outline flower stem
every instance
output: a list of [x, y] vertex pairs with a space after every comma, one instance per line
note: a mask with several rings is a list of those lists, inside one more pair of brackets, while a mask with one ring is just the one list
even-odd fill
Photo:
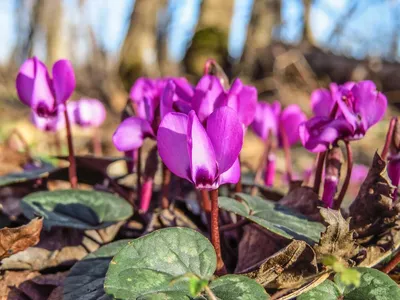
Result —
[[353, 158], [352, 149], [349, 141], [345, 141], [347, 158], [347, 170], [345, 179], [342, 187], [338, 197], [334, 204], [334, 209], [340, 209], [340, 207], [344, 198], [350, 183], [351, 176], [353, 165]]
[[213, 245], [216, 252], [217, 260], [217, 272], [221, 271], [222, 273], [225, 268], [222, 258], [220, 241], [219, 224], [219, 218], [218, 195], [218, 189], [215, 189], [210, 191], [211, 199], [211, 240]]
[[284, 151], [285, 156], [286, 172], [288, 177], [288, 181], [291, 182], [292, 180], [292, 174], [293, 172], [292, 167], [292, 163], [290, 146], [287, 134], [283, 126], [280, 126], [280, 132], [282, 140], [282, 144]]
[[101, 137], [100, 132], [98, 128], [94, 128], [92, 139], [92, 143], [94, 155], [97, 156], [102, 156], [102, 152]]
[[69, 154], [69, 164], [70, 162], [69, 169], [69, 179], [71, 186], [73, 189], [77, 188], [77, 184], [78, 180], [77, 179], [76, 164], [73, 146], [72, 136], [71, 131], [71, 127], [68, 114], [68, 110], [65, 108], [64, 112], [65, 120], [66, 125], [67, 139]]
[[211, 213], [211, 202], [209, 194], [207, 190], [200, 190], [201, 198], [201, 204], [203, 209], [207, 214]]
[[387, 265], [382, 268], [381, 271], [387, 274], [391, 272], [400, 262], [400, 250], [390, 261]]
[[205, 288], [204, 288], [210, 300], [217, 300], [217, 298], [212, 291], [207, 285]]
[[162, 169], [162, 173], [163, 171], [162, 178], [162, 192], [161, 205], [162, 209], [168, 209], [169, 207], [169, 201], [168, 197], [169, 189], [171, 178], [171, 173], [164, 163], [163, 162]]
[[389, 149], [393, 139], [393, 135], [394, 131], [397, 121], [397, 117], [393, 117], [390, 122], [388, 130], [386, 137], [384, 148], [382, 150], [381, 154], [381, 158], [384, 160], [386, 160]]
[[141, 180], [142, 166], [141, 168], [142, 160], [142, 150], [140, 147], [137, 151], [137, 169], [136, 167], [137, 173], [137, 201], [141, 202], [140, 201], [141, 195]]
[[213, 59], [207, 59], [207, 60], [204, 66], [203, 74], [206, 75], [210, 74], [212, 70], [210, 69], [214, 67], [215, 67], [216, 63], [217, 62]]
[[324, 164], [325, 159], [326, 155], [326, 152], [320, 152], [317, 157], [317, 161], [315, 174], [314, 183], [313, 189], [316, 194], [319, 195], [320, 186], [322, 181], [322, 175]]

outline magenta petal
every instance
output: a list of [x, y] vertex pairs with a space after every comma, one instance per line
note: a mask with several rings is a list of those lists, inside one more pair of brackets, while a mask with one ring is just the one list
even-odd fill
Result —
[[113, 142], [116, 148], [120, 151], [127, 151], [137, 149], [142, 146], [143, 142], [146, 137], [150, 137], [154, 135], [153, 131], [150, 125], [147, 121], [140, 118], [135, 117], [131, 117], [124, 120], [118, 127], [113, 136]]
[[292, 145], [299, 141], [299, 125], [307, 120], [306, 116], [301, 110], [299, 106], [295, 104], [292, 104], [285, 108], [282, 113], [280, 117], [280, 124], [285, 132], [288, 138], [289, 144]]
[[218, 181], [219, 185], [225, 184], [228, 183], [236, 184], [239, 181], [241, 172], [240, 167], [239, 159], [237, 158], [231, 167], [226, 171], [219, 176], [219, 180]]
[[176, 94], [179, 99], [188, 102], [190, 102], [194, 94], [194, 89], [192, 85], [183, 77], [178, 77], [180, 78], [173, 78], [172, 80], [176, 86], [175, 91]]
[[243, 145], [243, 128], [235, 111], [229, 107], [221, 107], [214, 111], [209, 117], [207, 121], [207, 133], [212, 143], [218, 165], [218, 170], [220, 174], [228, 170], [238, 157]]
[[184, 178], [192, 182], [190, 171], [190, 161], [188, 149], [188, 139], [187, 135], [188, 125], [188, 116], [181, 113], [174, 113], [174, 112], [166, 115], [161, 122], [157, 134], [157, 142], [159, 154], [162, 160], [169, 170], [177, 176]]
[[166, 114], [174, 111], [173, 108], [173, 99], [175, 91], [175, 83], [171, 80], [169, 80], [161, 96], [160, 108], [160, 112], [161, 118], [162, 120]]
[[258, 101], [258, 94], [256, 88], [255, 88], [251, 86], [243, 86], [243, 88], [240, 93], [239, 95], [239, 99], [238, 114], [240, 120], [245, 126], [249, 126], [253, 121], [255, 117], [256, 109]]
[[16, 83], [17, 92], [19, 97], [23, 103], [29, 106], [40, 116], [48, 116], [52, 115], [57, 106], [55, 100], [51, 91], [49, 75], [45, 65], [35, 57], [28, 59], [21, 67], [17, 76]]
[[381, 93], [376, 90], [375, 84], [371, 81], [362, 81], [353, 86], [352, 91], [355, 100], [354, 107], [355, 112], [359, 114], [365, 130], [378, 122], [383, 118], [387, 108], [387, 100], [385, 96]]
[[387, 170], [389, 178], [391, 179], [392, 185], [398, 187], [400, 183], [400, 158], [399, 156], [395, 157], [397, 156], [389, 158], [390, 159], [387, 166]]
[[74, 113], [74, 120], [77, 125], [84, 127], [98, 127], [105, 121], [106, 115], [106, 111], [104, 106], [99, 100], [95, 99], [85, 99], [85, 98], [78, 101], [75, 108]]
[[315, 117], [303, 123], [299, 127], [299, 135], [302, 143], [305, 148], [312, 152], [319, 152], [326, 151], [329, 147], [329, 145], [336, 141], [341, 137], [350, 134], [352, 129], [346, 120], [340, 119], [333, 120], [329, 118], [325, 117]]
[[224, 91], [219, 79], [217, 77], [210, 75], [206, 75], [201, 78], [196, 87], [192, 102], [192, 106], [201, 122], [204, 122], [211, 113], [213, 112], [216, 100]]
[[255, 117], [253, 122], [252, 127], [254, 131], [258, 136], [264, 140], [268, 138], [269, 131], [271, 131], [273, 135], [277, 135], [278, 129], [277, 119], [277, 115], [279, 115], [278, 108], [276, 104], [271, 104], [264, 102], [258, 102], [257, 105]]
[[213, 145], [204, 128], [193, 110], [189, 114], [187, 137], [188, 135], [188, 145], [191, 169], [191, 173], [192, 179], [197, 188], [203, 188], [207, 189], [212, 188], [217, 176], [217, 167], [216, 156], [213, 147]]
[[323, 116], [328, 117], [335, 103], [335, 101], [332, 97], [331, 95], [331, 91], [330, 91], [326, 89], [318, 89], [314, 91], [313, 91], [311, 95], [311, 105], [315, 116]]
[[324, 181], [324, 188], [322, 198], [322, 200], [325, 205], [325, 207], [331, 208], [333, 207], [334, 197], [337, 191], [338, 182], [338, 178], [334, 176], [329, 176], [331, 177], [326, 177]]
[[152, 79], [142, 77], [138, 79], [137, 79], [131, 89], [129, 95], [130, 99], [135, 102], [138, 103], [142, 101], [144, 97], [153, 97], [155, 92], [156, 86], [155, 81], [154, 83]]
[[71, 62], [68, 60], [58, 60], [53, 66], [52, 72], [53, 78], [53, 87], [57, 104], [63, 104], [69, 99], [73, 92], [75, 88], [76, 84], [74, 71]]
[[31, 121], [34, 125], [37, 128], [43, 131], [51, 132], [55, 132], [65, 127], [64, 108], [60, 106], [57, 110], [57, 114], [55, 116], [47, 117], [41, 117], [36, 114], [32, 109], [31, 114]]

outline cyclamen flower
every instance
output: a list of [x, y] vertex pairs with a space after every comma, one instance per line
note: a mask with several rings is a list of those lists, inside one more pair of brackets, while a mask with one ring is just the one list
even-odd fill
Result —
[[[327, 107], [335, 107], [337, 104], [337, 113], [331, 111], [327, 117], [326, 112], [312, 118], [301, 125], [299, 131], [301, 140], [306, 149], [313, 152], [319, 152], [326, 151], [330, 145], [336, 143], [339, 139], [348, 140], [354, 140], [361, 139], [366, 133], [369, 128], [381, 120], [385, 113], [387, 106], [387, 100], [385, 96], [377, 91], [375, 84], [371, 81], [362, 81], [353, 85], [341, 86], [329, 96], [324, 97], [320, 95], [323, 100], [317, 101], [312, 101], [313, 109], [319, 111], [316, 107], [316, 103], [320, 103], [324, 102]], [[334, 116], [330, 115], [334, 113]]]
[[35, 57], [34, 57], [24, 62], [19, 71], [16, 81], [16, 87], [19, 98], [25, 105], [30, 106], [35, 113], [41, 117], [48, 117], [57, 115], [57, 110], [60, 106], [65, 103], [72, 94], [75, 87], [75, 75], [70, 61], [66, 60], [59, 60], [53, 65], [52, 72], [53, 78], [51, 78], [44, 63], [39, 60]]
[[[167, 83], [167, 82], [172, 80], [174, 84], [174, 89], [173, 93], [177, 93], [183, 90], [190, 92], [191, 86], [184, 78], [166, 79], [162, 79], [154, 80], [146, 78], [141, 78], [136, 81], [130, 92], [130, 97], [137, 109], [137, 116], [127, 118], [119, 125], [113, 136], [113, 143], [119, 151], [132, 151], [141, 147], [146, 137], [155, 138], [161, 117], [160, 114], [160, 98]], [[164, 108], [169, 105], [162, 105], [163, 113], [166, 113], [166, 110], [173, 110], [173, 101], [177, 101], [178, 96], [172, 95], [171, 108]], [[175, 89], [177, 85], [179, 88]]]
[[210, 114], [219, 107], [228, 106], [235, 110], [241, 123], [246, 127], [250, 125], [253, 121], [256, 113], [257, 97], [257, 91], [254, 87], [243, 85], [239, 78], [232, 83], [230, 90], [225, 91], [220, 81], [216, 76], [210, 75], [204, 75], [197, 84], [193, 97], [192, 106], [202, 123], [206, 121]]
[[217, 109], [209, 115], [205, 129], [194, 111], [190, 111], [188, 115], [181, 113], [170, 113], [165, 116], [160, 125], [157, 136], [158, 149], [160, 157], [164, 163], [172, 173], [193, 183], [197, 189], [203, 189], [210, 190], [218, 188], [221, 184], [228, 183], [237, 183], [240, 177], [240, 167], [238, 157], [243, 144], [243, 132], [242, 125], [235, 111], [228, 107], [222, 107]]
[[53, 116], [47, 118], [38, 116], [33, 110], [31, 113], [31, 121], [35, 127], [43, 131], [50, 132], [56, 132], [61, 129], [65, 128], [64, 107], [60, 107], [62, 108], [57, 109], [57, 115]]
[[73, 102], [69, 102], [67, 106], [68, 111], [72, 122], [82, 127], [100, 127], [105, 120], [106, 116], [106, 110], [103, 104], [99, 100], [95, 99], [88, 99], [84, 98], [80, 100]]

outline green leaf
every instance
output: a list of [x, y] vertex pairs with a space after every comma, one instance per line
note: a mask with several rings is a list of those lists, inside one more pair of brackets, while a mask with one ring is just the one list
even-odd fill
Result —
[[319, 241], [321, 234], [325, 229], [324, 225], [318, 222], [310, 221], [304, 216], [278, 204], [261, 198], [256, 196], [252, 196], [240, 193], [236, 194], [244, 201], [240, 202], [231, 198], [223, 197], [219, 197], [219, 207], [223, 209], [240, 215], [283, 237], [292, 238], [305, 241], [311, 244], [313, 244]]
[[304, 293], [297, 297], [298, 300], [322, 300], [320, 299], [327, 300], [338, 300], [341, 295], [341, 294], [338, 288], [335, 283], [330, 280], [325, 280], [324, 282], [320, 284], [316, 287], [309, 291], [305, 293]]
[[208, 281], [203, 279], [200, 279], [196, 277], [191, 277], [189, 280], [189, 287], [190, 295], [194, 297], [195, 296], [196, 296], [208, 285]]
[[367, 268], [352, 268], [351, 270], [356, 271], [361, 275], [360, 280], [360, 286], [348, 285], [346, 287], [340, 278], [340, 274], [335, 274], [334, 282], [327, 280], [310, 291], [303, 294], [298, 297], [299, 300], [315, 300], [319, 299], [330, 300], [335, 300], [342, 296], [344, 300], [389, 300], [400, 299], [400, 289], [396, 283], [387, 275], [375, 269]]
[[5, 186], [7, 186], [13, 184], [25, 182], [49, 176], [50, 173], [58, 169], [58, 168], [53, 165], [52, 164], [41, 161], [39, 161], [40, 165], [36, 168], [31, 170], [27, 170], [23, 172], [17, 173], [11, 173], [4, 176], [0, 176], [0, 187]]
[[245, 276], [239, 275], [227, 275], [218, 278], [210, 283], [210, 288], [217, 298], [223, 300], [241, 300], [268, 299], [270, 298], [263, 287], [255, 281]]
[[112, 259], [123, 247], [127, 245], [130, 240], [120, 240], [104, 246], [92, 253], [88, 255], [82, 260], [78, 262], [72, 267], [70, 272], [64, 282], [63, 297], [64, 300], [112, 300], [110, 296], [106, 295], [103, 286], [105, 277], [109, 264]]
[[104, 192], [81, 190], [59, 190], [57, 191], [49, 191], [33, 193], [25, 197], [21, 203], [22, 209], [25, 216], [31, 219], [38, 215], [44, 216], [44, 226], [48, 229], [54, 226], [74, 228], [83, 230], [96, 229], [107, 227], [113, 223], [127, 219], [134, 213], [131, 205], [123, 199], [112, 194]]
[[[151, 297], [158, 293], [164, 293], [168, 294], [173, 292], [182, 295], [182, 299], [188, 299], [183, 295], [190, 295], [189, 286], [187, 281], [178, 281], [172, 285], [171, 282], [176, 278], [191, 273], [202, 279], [209, 279], [213, 274], [216, 268], [216, 257], [214, 249], [208, 239], [198, 232], [187, 228], [168, 228], [155, 231], [147, 235], [132, 241], [115, 256], [110, 264], [106, 277], [104, 286], [107, 293], [115, 298], [122, 299], [161, 299], [159, 298], [144, 298], [144, 296]], [[177, 297], [172, 299], [181, 299]]]
[[340, 281], [346, 286], [353, 286], [357, 287], [360, 285], [360, 281], [361, 275], [356, 269], [350, 268], [342, 271], [341, 272], [339, 275]]

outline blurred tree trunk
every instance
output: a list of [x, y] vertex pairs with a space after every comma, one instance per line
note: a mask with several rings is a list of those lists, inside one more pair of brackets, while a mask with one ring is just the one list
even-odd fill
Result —
[[[244, 51], [241, 62], [244, 75], [250, 78], [258, 78], [257, 72], [264, 59], [270, 59], [265, 57], [265, 49], [273, 42], [273, 31], [281, 22], [281, 0], [254, 0], [251, 19], [248, 29], [247, 38]], [[262, 73], [261, 77], [265, 75]]]
[[228, 43], [229, 34], [233, 12], [234, 0], [203, 0], [202, 2], [200, 16], [194, 37], [184, 59], [184, 64], [188, 73], [199, 76], [203, 73], [202, 72], [205, 61], [209, 58], [214, 58], [225, 70], [229, 68]]
[[303, 0], [304, 11], [303, 16], [303, 30], [302, 43], [304, 43], [310, 45], [315, 45], [315, 39], [312, 32], [311, 23], [311, 9], [313, 4], [313, 0]]
[[158, 13], [166, 4], [166, 0], [136, 0], [130, 20], [129, 28], [121, 49], [119, 67], [119, 73], [122, 79], [124, 85], [127, 90], [130, 88], [134, 80], [141, 76], [159, 76], [159, 70], [157, 62], [157, 31]]
[[43, 17], [41, 21], [43, 30], [46, 35], [46, 61], [49, 66], [53, 64], [57, 60], [64, 57], [65, 55], [64, 43], [62, 31], [63, 13], [62, 0], [54, 0], [50, 1], [43, 1]]

